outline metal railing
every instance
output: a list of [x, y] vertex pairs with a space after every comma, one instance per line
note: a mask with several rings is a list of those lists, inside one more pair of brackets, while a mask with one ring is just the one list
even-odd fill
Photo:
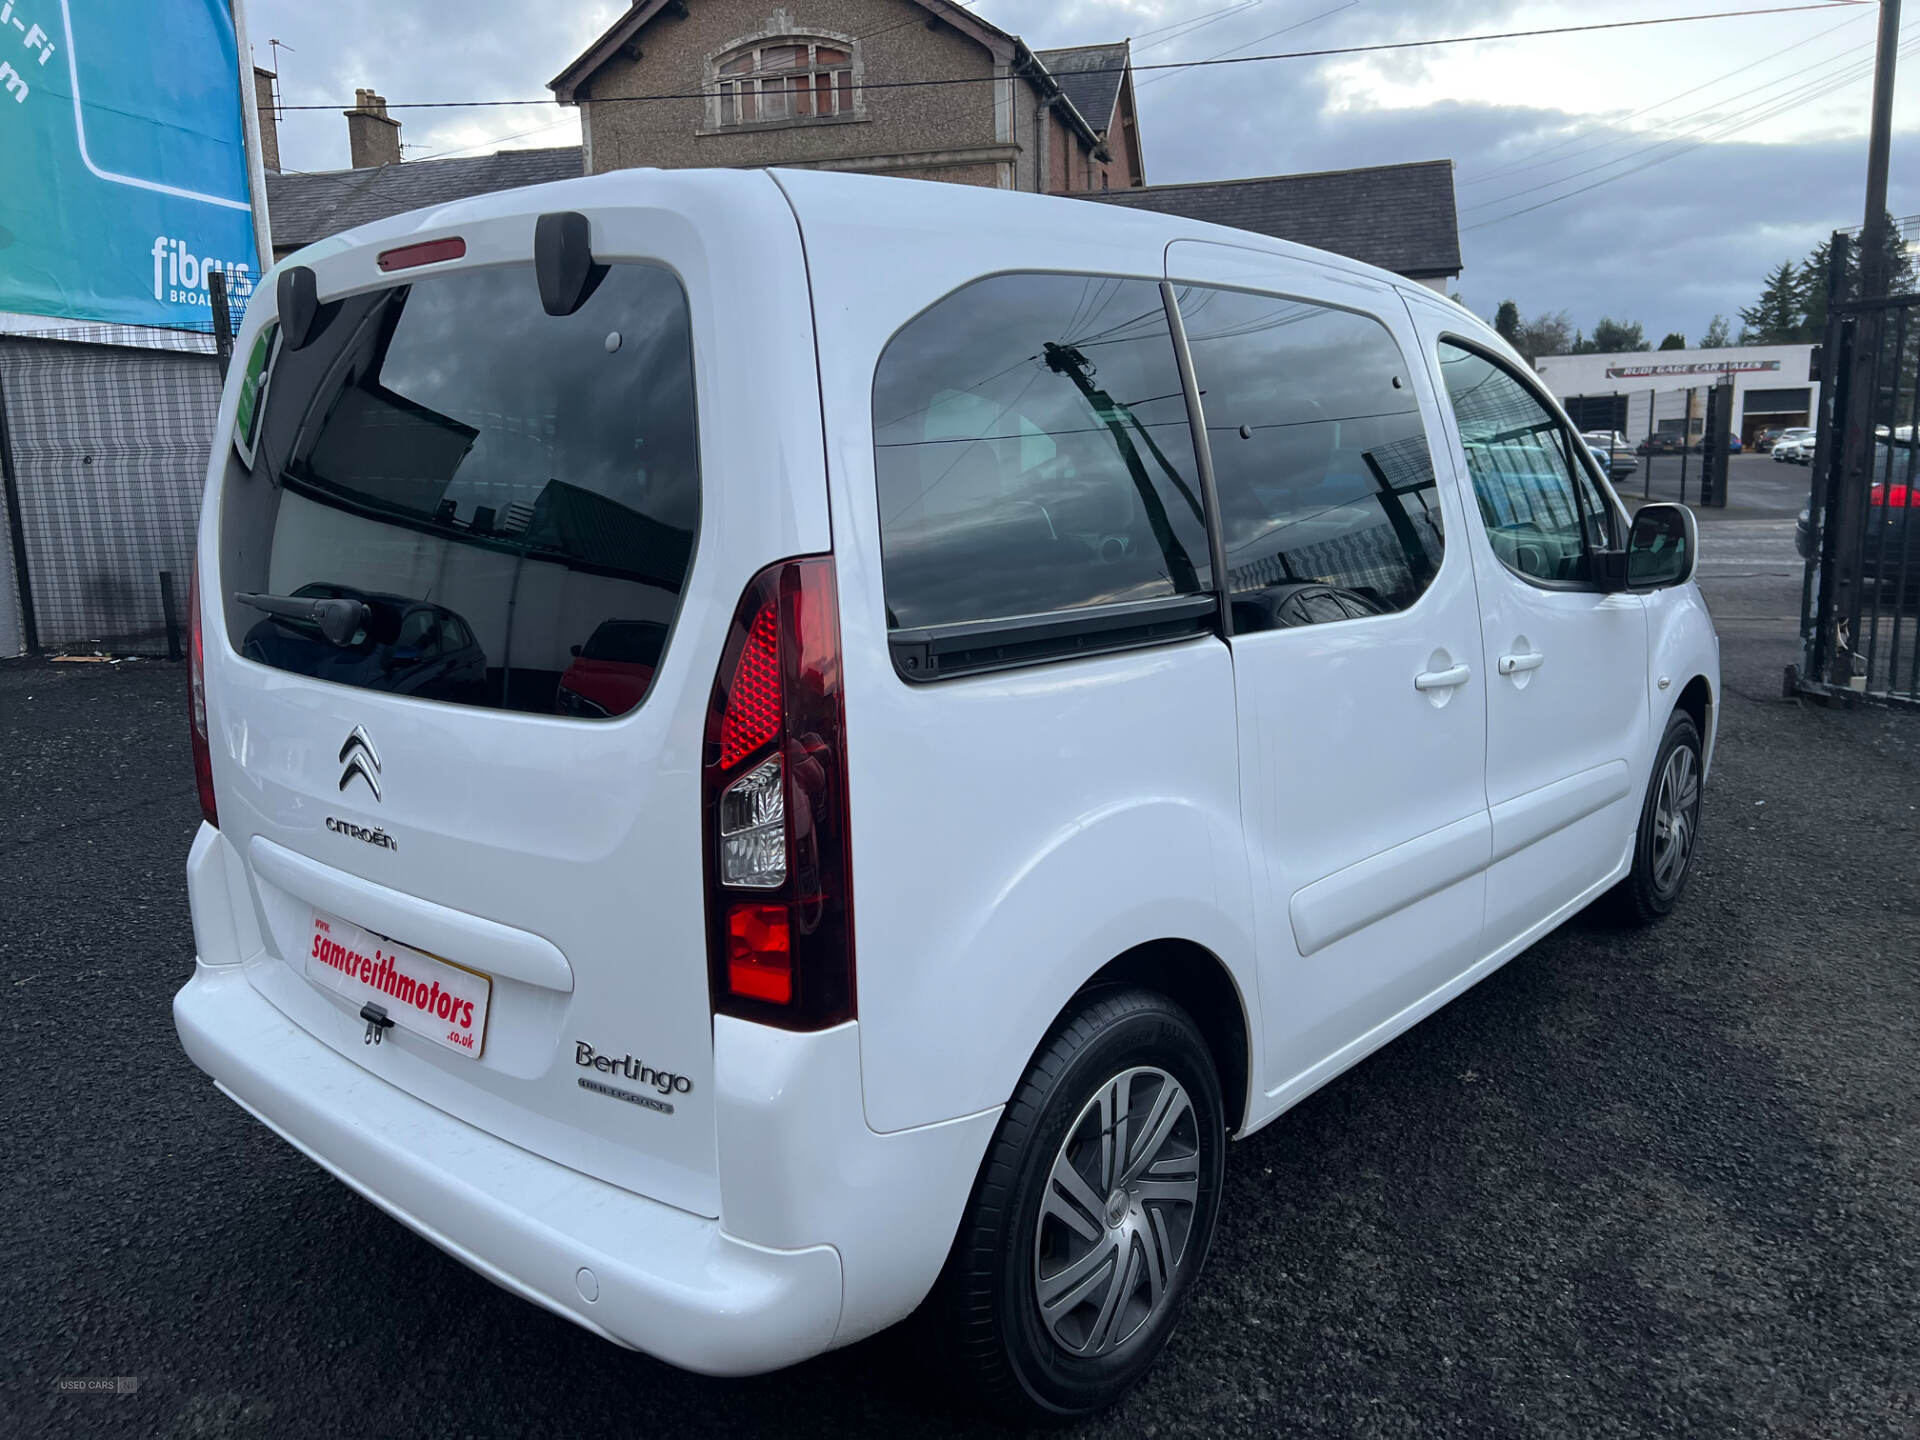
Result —
[[1840, 254], [1830, 268], [1825, 372], [1834, 378], [1823, 390], [1804, 542], [1807, 557], [1802, 592], [1803, 663], [1788, 675], [1791, 689], [1820, 696], [1850, 696], [1903, 705], [1920, 705], [1920, 535], [1920, 442], [1915, 438], [1920, 414], [1920, 293], [1861, 299], [1848, 293], [1844, 237], [1836, 235], [1833, 249]]

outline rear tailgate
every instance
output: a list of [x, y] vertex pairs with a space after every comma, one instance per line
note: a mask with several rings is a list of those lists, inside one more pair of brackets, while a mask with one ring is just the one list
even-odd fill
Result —
[[[711, 1022], [704, 917], [700, 778], [706, 710], [728, 622], [748, 578], [771, 559], [830, 548], [810, 315], [796, 226], [775, 184], [762, 173], [614, 175], [475, 200], [367, 228], [330, 253], [303, 252], [321, 302], [316, 336], [296, 350], [270, 328], [265, 285], [238, 352], [261, 350], [267, 373], [258, 421], [215, 453], [199, 543], [210, 731], [221, 831], [240, 858], [261, 947], [251, 981], [287, 1015], [341, 1053], [436, 1107], [563, 1164], [692, 1211], [717, 1216]], [[573, 314], [543, 310], [533, 267], [535, 216], [546, 210], [584, 213], [599, 275]], [[376, 256], [453, 235], [465, 256], [389, 273]], [[597, 658], [611, 621], [649, 636], [645, 665]], [[236, 365], [222, 424], [243, 410]], [[397, 1023], [370, 1027], [360, 1008], [370, 1001]]]

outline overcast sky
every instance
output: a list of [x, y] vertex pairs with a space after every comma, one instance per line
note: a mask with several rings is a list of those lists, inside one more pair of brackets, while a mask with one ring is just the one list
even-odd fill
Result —
[[[1779, 260], [1800, 258], [1833, 228], [1861, 222], [1875, 7], [1831, 5], [1809, 12], [1360, 56], [1276, 61], [1137, 75], [1141, 130], [1149, 183], [1192, 181], [1443, 158], [1455, 160], [1464, 253], [1463, 299], [1484, 316], [1509, 297], [1527, 314], [1564, 308], [1587, 330], [1602, 314], [1642, 322], [1651, 341], [1676, 328], [1696, 340], [1716, 311], [1734, 318]], [[271, 64], [270, 38], [281, 40], [282, 103], [348, 104], [356, 86], [371, 86], [392, 101], [532, 97], [626, 6], [563, 0], [532, 8], [517, 0], [251, 0], [247, 15], [257, 61]], [[1135, 64], [1766, 7], [1782, 0], [1248, 0], [1220, 14], [1228, 0], [981, 0], [969, 7], [1038, 48], [1134, 38]], [[407, 158], [578, 142], [574, 112], [543, 107], [482, 111], [400, 111]], [[1896, 216], [1920, 212], [1920, 13], [1905, 25], [1912, 54], [1897, 98], [1890, 203]], [[345, 122], [337, 113], [290, 113], [281, 129], [285, 169], [333, 169], [347, 165]]]

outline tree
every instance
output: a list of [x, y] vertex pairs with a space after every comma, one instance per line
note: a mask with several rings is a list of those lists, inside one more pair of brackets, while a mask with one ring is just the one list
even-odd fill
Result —
[[1824, 336], [1828, 312], [1827, 291], [1831, 244], [1830, 240], [1820, 242], [1800, 265], [1798, 275], [1802, 314], [1801, 339], [1818, 343]]
[[1705, 349], [1726, 348], [1731, 344], [1730, 328], [1727, 319], [1722, 315], [1715, 313], [1703, 337], [1699, 348]]
[[[1817, 244], [1800, 266], [1797, 274], [1803, 317], [1798, 339], [1817, 344], [1824, 339], [1827, 317], [1827, 274], [1831, 249], [1830, 240]], [[1883, 230], [1888, 295], [1912, 292], [1920, 282], [1912, 256], [1907, 249], [1890, 214], [1885, 219]], [[1857, 294], [1861, 273], [1859, 249], [1862, 241], [1858, 237], [1848, 247], [1848, 261], [1842, 282], [1846, 294]]]
[[1791, 262], [1782, 262], [1769, 275], [1757, 304], [1740, 310], [1742, 344], [1776, 344], [1793, 343], [1799, 341], [1806, 318], [1800, 270]]
[[[1915, 267], [1896, 221], [1888, 212], [1878, 228], [1882, 250], [1886, 295], [1906, 294], [1915, 288]], [[1860, 234], [1850, 248], [1851, 278], [1857, 283], [1861, 275], [1860, 252], [1868, 237]]]
[[1638, 322], [1626, 323], [1603, 316], [1590, 337], [1582, 336], [1576, 339], [1574, 353], [1584, 354], [1599, 353], [1647, 352], [1651, 347], [1644, 337], [1642, 325]]
[[1508, 298], [1500, 303], [1492, 326], [1499, 335], [1511, 345], [1517, 345], [1517, 337], [1521, 328], [1521, 318], [1516, 302]]
[[1512, 342], [1515, 348], [1531, 365], [1541, 356], [1576, 353], [1573, 342], [1575, 334], [1569, 313], [1564, 311], [1538, 316], [1519, 325]]
[[1662, 340], [1657, 348], [1661, 351], [1674, 351], [1685, 350], [1687, 346], [1684, 335], [1678, 332], [1669, 332]]

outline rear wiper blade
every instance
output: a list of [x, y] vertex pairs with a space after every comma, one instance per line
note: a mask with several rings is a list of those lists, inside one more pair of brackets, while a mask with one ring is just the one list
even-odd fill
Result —
[[323, 598], [236, 592], [233, 597], [236, 602], [280, 618], [310, 622], [316, 625], [324, 639], [337, 648], [351, 645], [354, 636], [368, 625], [372, 618], [371, 608], [361, 600], [349, 598]]

